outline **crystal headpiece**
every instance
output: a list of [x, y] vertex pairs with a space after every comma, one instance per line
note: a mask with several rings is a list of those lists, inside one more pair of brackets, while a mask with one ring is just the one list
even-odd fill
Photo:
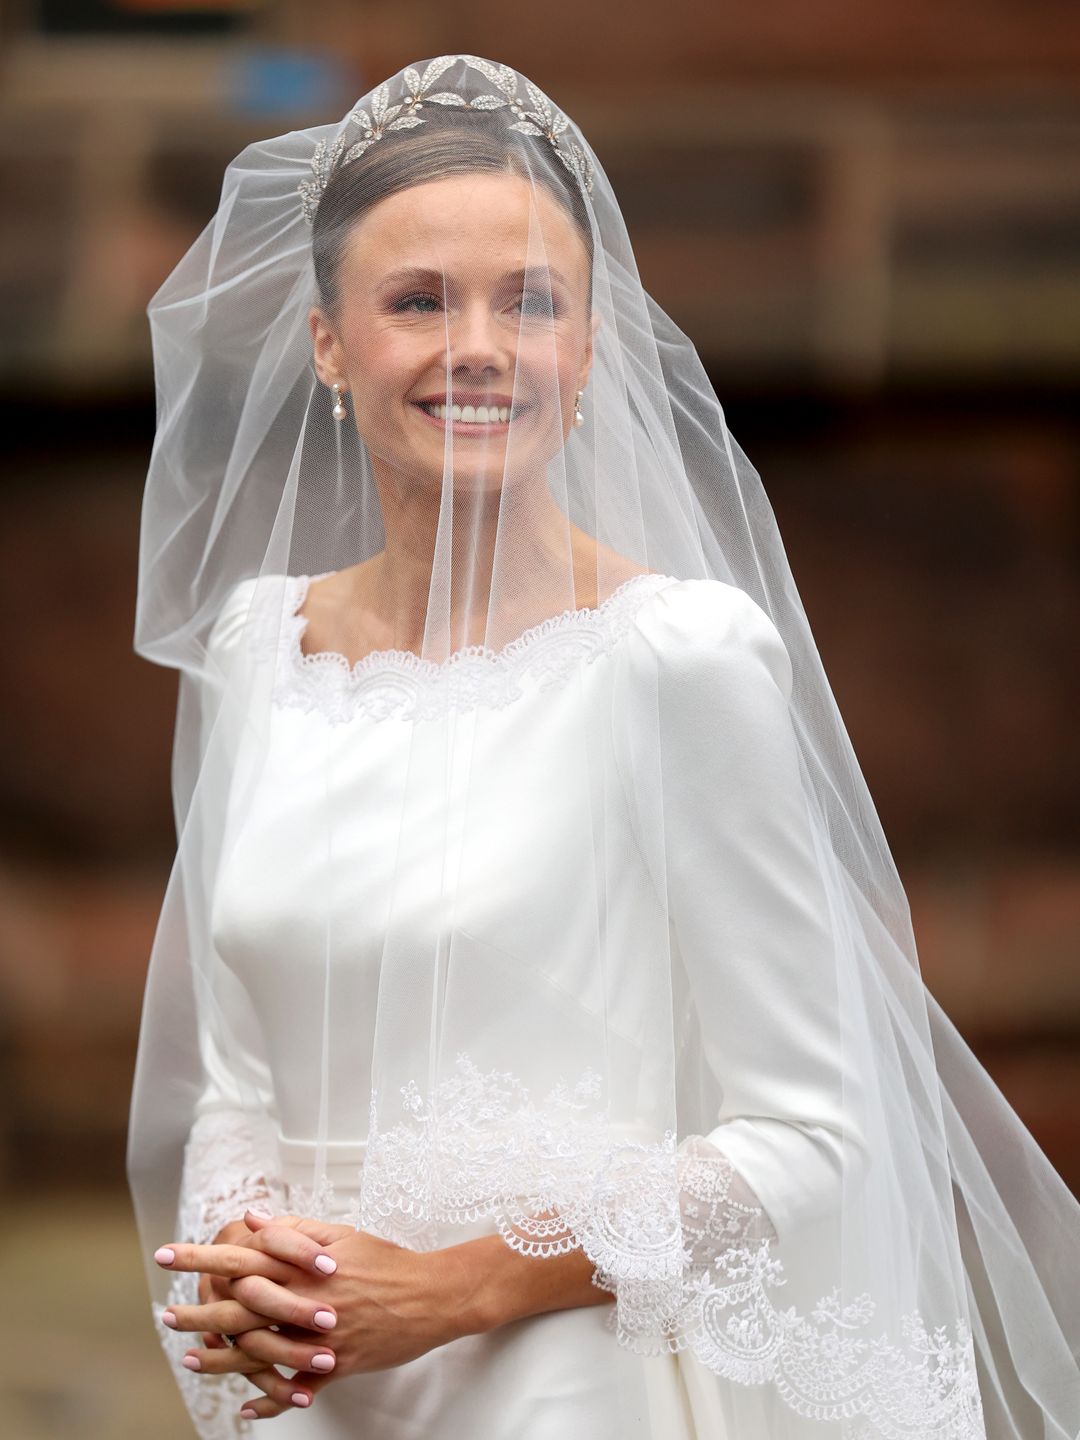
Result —
[[[592, 166], [582, 147], [567, 134], [569, 121], [536, 86], [526, 79], [527, 101], [519, 95], [519, 77], [512, 68], [469, 55], [449, 55], [432, 60], [421, 75], [413, 66], [402, 71], [405, 92], [399, 102], [391, 104], [389, 82], [381, 85], [371, 94], [371, 110], [355, 109], [343, 121], [343, 132], [329, 146], [325, 140], [319, 140], [310, 164], [315, 177], [298, 185], [305, 220], [310, 224], [333, 170], [358, 158], [388, 132], [410, 128], [426, 123], [420, 113], [425, 103], [488, 112], [507, 107], [516, 117], [510, 129], [546, 139], [562, 162], [588, 193], [592, 193]], [[450, 89], [432, 93], [432, 87], [449, 68], [459, 62], [484, 75], [493, 90], [467, 97]], [[351, 143], [345, 129], [351, 123], [359, 127], [363, 137]]]

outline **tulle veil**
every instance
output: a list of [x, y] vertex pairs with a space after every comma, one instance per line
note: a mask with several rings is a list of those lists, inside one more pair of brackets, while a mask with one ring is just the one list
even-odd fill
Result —
[[[476, 1225], [537, 1256], [583, 1247], [610, 1292], [611, 1345], [685, 1358], [732, 1436], [882, 1436], [892, 1440], [1072, 1440], [1080, 1431], [1078, 1205], [923, 984], [905, 893], [830, 687], [760, 478], [729, 429], [693, 345], [643, 289], [616, 196], [586, 138], [543, 92], [513, 68], [474, 56], [443, 56], [404, 68], [336, 121], [250, 144], [226, 169], [218, 211], [150, 303], [158, 415], [142, 518], [136, 650], [180, 673], [173, 776], [178, 846], [151, 956], [132, 1110], [128, 1167], [146, 1254], [169, 1237], [208, 1239], [254, 1197], [300, 1214], [336, 1215], [410, 1247], [441, 1247]], [[185, 1292], [148, 1263], [156, 1308]], [[321, 305], [338, 340], [312, 338], [311, 307]], [[191, 1404], [209, 1427], [206, 1380]]]

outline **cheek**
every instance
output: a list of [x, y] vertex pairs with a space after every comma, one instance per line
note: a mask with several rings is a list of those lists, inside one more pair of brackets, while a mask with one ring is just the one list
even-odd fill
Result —
[[520, 338], [517, 359], [520, 383], [541, 402], [564, 404], [574, 396], [585, 350], [584, 336], [576, 326], [573, 331], [552, 332]]
[[376, 331], [365, 336], [363, 341], [350, 347], [350, 374], [354, 381], [353, 388], [358, 414], [376, 414], [385, 420], [395, 405], [400, 408], [405, 394], [409, 392], [425, 368], [424, 355], [428, 352], [414, 341], [398, 335], [381, 334]]

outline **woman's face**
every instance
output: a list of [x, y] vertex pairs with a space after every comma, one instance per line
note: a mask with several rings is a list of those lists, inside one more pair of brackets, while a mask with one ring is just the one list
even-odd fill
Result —
[[593, 324], [589, 308], [589, 269], [586, 248], [574, 221], [546, 188], [513, 175], [469, 174], [423, 183], [380, 201], [354, 226], [340, 265], [338, 314], [333, 320], [316, 307], [310, 314], [317, 374], [324, 383], [340, 382], [349, 391], [357, 428], [378, 466], [398, 480], [438, 487], [451, 473], [455, 488], [495, 491], [507, 480], [537, 475], [563, 445], [572, 423], [576, 391], [584, 390], [592, 357]]

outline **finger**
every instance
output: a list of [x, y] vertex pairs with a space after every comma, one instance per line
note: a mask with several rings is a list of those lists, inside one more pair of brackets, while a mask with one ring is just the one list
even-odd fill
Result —
[[336, 1367], [337, 1359], [335, 1352], [329, 1345], [314, 1342], [307, 1338], [296, 1339], [264, 1327], [246, 1332], [237, 1337], [237, 1347], [256, 1364], [282, 1366], [293, 1370], [325, 1375], [332, 1373]]
[[245, 1210], [244, 1221], [252, 1231], [260, 1230], [270, 1223], [287, 1224], [295, 1225], [299, 1223], [302, 1217], [290, 1214], [271, 1215], [255, 1210]]
[[216, 1300], [221, 1300], [230, 1298], [228, 1286], [230, 1282], [225, 1277], [200, 1275], [198, 1286], [198, 1300], [200, 1304], [206, 1304]]
[[332, 1330], [337, 1322], [336, 1310], [325, 1302], [303, 1297], [263, 1276], [248, 1276], [231, 1282], [230, 1293], [244, 1306], [262, 1316], [277, 1322], [294, 1325], [317, 1332]]
[[[198, 1289], [198, 1297], [200, 1305], [206, 1305], [214, 1302], [232, 1298], [227, 1288], [228, 1282], [214, 1277], [200, 1277]], [[227, 1348], [222, 1335], [211, 1331], [204, 1331], [201, 1337], [203, 1346], [207, 1348]]]
[[[230, 1332], [203, 1331], [200, 1337], [203, 1346], [210, 1349], [229, 1348], [228, 1343], [224, 1338], [224, 1333], [234, 1334]], [[276, 1334], [280, 1327], [275, 1323], [266, 1324], [263, 1316], [263, 1328]], [[301, 1335], [305, 1333], [297, 1329], [290, 1332], [295, 1335]], [[242, 1333], [252, 1333], [250, 1332], [238, 1332]]]
[[182, 1358], [182, 1364], [191, 1371], [205, 1375], [219, 1375], [229, 1373], [251, 1374], [266, 1369], [266, 1363], [246, 1353], [238, 1345], [234, 1347], [224, 1346], [219, 1350], [205, 1348], [188, 1350]]
[[[229, 1281], [223, 1277], [200, 1275], [198, 1285], [198, 1297], [201, 1305], [232, 1298], [228, 1289]], [[221, 1335], [207, 1330], [201, 1337], [204, 1348], [227, 1348], [226, 1342]]]
[[246, 1378], [264, 1392], [265, 1398], [260, 1397], [245, 1402], [242, 1413], [247, 1418], [269, 1418], [297, 1408], [309, 1408], [325, 1378], [301, 1372], [291, 1378], [282, 1377], [275, 1369], [265, 1369], [249, 1373]]
[[247, 1274], [259, 1274], [279, 1280], [288, 1280], [289, 1274], [282, 1262], [254, 1246], [222, 1244], [209, 1245], [177, 1244], [159, 1248], [154, 1258], [161, 1268], [171, 1271], [195, 1272], [230, 1279]]
[[298, 1267], [326, 1275], [333, 1274], [337, 1269], [337, 1261], [324, 1250], [324, 1243], [332, 1243], [330, 1239], [320, 1240], [317, 1235], [319, 1228], [318, 1222], [301, 1221], [294, 1225], [272, 1221], [261, 1227], [258, 1234], [258, 1250]]
[[[260, 1229], [264, 1229], [270, 1224], [287, 1225], [314, 1239], [325, 1247], [346, 1236], [354, 1236], [357, 1231], [356, 1225], [318, 1220], [310, 1217], [299, 1217], [290, 1215], [270, 1217], [260, 1217], [255, 1213], [254, 1218], [262, 1221]], [[254, 1212], [247, 1212], [249, 1216]]]
[[[237, 1334], [250, 1329], [266, 1326], [267, 1317], [249, 1309], [237, 1299], [204, 1305], [173, 1305], [162, 1313], [162, 1322], [169, 1328], [176, 1331], [209, 1331], [218, 1334]], [[312, 1327], [320, 1330], [325, 1327]]]

